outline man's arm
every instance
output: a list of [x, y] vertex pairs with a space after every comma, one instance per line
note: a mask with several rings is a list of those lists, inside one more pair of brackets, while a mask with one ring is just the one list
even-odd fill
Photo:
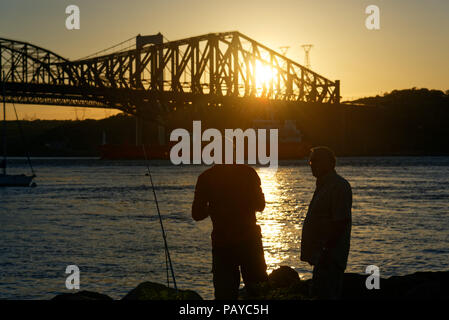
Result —
[[254, 210], [260, 212], [262, 212], [264, 209], [266, 204], [264, 194], [262, 191], [261, 186], [261, 182], [259, 176], [255, 172], [256, 176], [254, 190], [254, 199], [253, 197], [254, 203]]
[[194, 198], [192, 206], [192, 217], [195, 221], [199, 221], [204, 219], [208, 217], [209, 215], [209, 203], [207, 197], [206, 191], [202, 177], [200, 176], [197, 181]]
[[332, 220], [337, 221], [342, 220], [346, 220], [351, 219], [352, 197], [352, 190], [350, 184], [346, 181], [340, 181], [336, 186], [332, 193], [331, 201], [332, 209]]
[[351, 221], [352, 193], [351, 186], [347, 183], [338, 185], [332, 194], [331, 204], [332, 208], [332, 220], [323, 224], [322, 231], [326, 236], [326, 239], [323, 243], [323, 251], [321, 257], [324, 260], [328, 258], [328, 254], [336, 245], [339, 239], [344, 233], [347, 228], [350, 227]]

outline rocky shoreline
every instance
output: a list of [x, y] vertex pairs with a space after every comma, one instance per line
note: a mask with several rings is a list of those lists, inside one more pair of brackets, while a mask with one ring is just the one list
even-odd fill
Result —
[[[380, 279], [380, 288], [368, 290], [365, 284], [368, 274], [345, 273], [342, 300], [402, 300], [425, 299], [449, 299], [449, 271], [440, 271], [438, 272], [418, 272], [403, 276], [394, 276]], [[240, 300], [309, 300], [309, 290], [310, 280], [301, 280], [297, 272], [289, 267], [283, 266], [270, 273], [268, 282], [260, 286], [257, 295], [249, 296], [244, 288], [240, 291]], [[202, 296], [191, 290], [176, 290], [161, 284], [150, 282], [142, 282], [120, 300], [202, 300]], [[75, 293], [64, 293], [56, 296], [51, 300], [114, 300], [105, 294], [88, 291], [80, 291]]]

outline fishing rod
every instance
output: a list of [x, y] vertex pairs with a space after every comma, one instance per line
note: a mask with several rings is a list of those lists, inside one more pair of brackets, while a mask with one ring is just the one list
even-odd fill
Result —
[[[178, 290], [177, 287], [175, 276], [171, 260], [168, 246], [166, 236], [165, 230], [163, 224], [162, 218], [159, 207], [156, 193], [155, 188], [152, 177], [149, 165], [149, 160], [147, 157], [145, 148], [144, 144], [142, 144], [146, 165], [154, 197], [158, 214], [159, 219], [161, 227], [162, 234], [164, 242], [165, 251], [166, 257], [166, 263], [168, 258], [168, 260], [174, 285], [175, 290]], [[167, 272], [168, 274], [168, 270], [167, 268]]]
[[3, 105], [3, 116], [2, 137], [2, 154], [3, 158], [0, 166], [3, 170], [3, 174], [6, 175], [7, 152], [6, 137], [6, 107], [5, 88], [5, 84], [6, 80], [5, 73], [3, 70], [1, 77], [2, 75], [2, 85]]

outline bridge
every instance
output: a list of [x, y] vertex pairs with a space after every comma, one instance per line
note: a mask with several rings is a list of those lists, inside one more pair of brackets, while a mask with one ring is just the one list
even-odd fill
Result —
[[238, 32], [208, 33], [207, 34], [175, 41], [164, 42], [161, 34], [149, 36], [137, 36], [135, 48], [77, 60], [69, 60], [51, 51], [26, 42], [0, 38], [0, 75], [2, 75], [2, 89], [0, 93], [9, 103], [107, 108], [118, 109], [133, 115], [152, 118], [180, 107], [185, 107], [200, 101], [209, 105], [231, 104], [236, 99], [258, 98], [272, 101], [307, 102], [338, 104], [340, 99], [339, 80], [331, 81], [254, 40]]

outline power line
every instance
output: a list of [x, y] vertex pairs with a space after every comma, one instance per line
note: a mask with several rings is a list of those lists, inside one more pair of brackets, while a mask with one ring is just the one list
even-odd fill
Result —
[[[94, 57], [104, 53], [108, 51], [124, 44], [125, 43], [135, 39], [135, 37], [132, 37], [117, 44], [107, 48], [94, 53], [87, 56], [81, 58], [76, 60], [82, 60]], [[135, 47], [135, 43], [133, 43], [133, 44], [119, 50], [120, 51], [115, 51], [117, 52], [124, 51], [133, 47]]]

